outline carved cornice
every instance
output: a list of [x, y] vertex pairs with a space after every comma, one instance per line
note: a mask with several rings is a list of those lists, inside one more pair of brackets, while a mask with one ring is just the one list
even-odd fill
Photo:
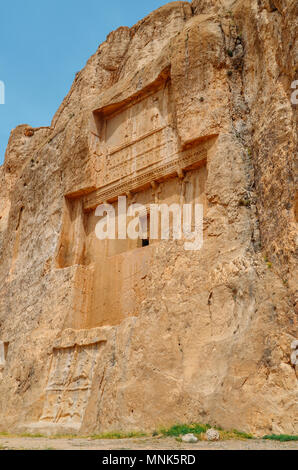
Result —
[[161, 181], [181, 173], [181, 170], [191, 169], [201, 165], [206, 161], [207, 155], [207, 150], [204, 145], [196, 148], [174, 154], [173, 156], [146, 168], [141, 169], [140, 171], [128, 178], [104, 186], [91, 193], [83, 198], [83, 207], [85, 211], [90, 211], [96, 208], [99, 204], [113, 200], [120, 195], [124, 195], [130, 192], [137, 192], [148, 185], [155, 181]]

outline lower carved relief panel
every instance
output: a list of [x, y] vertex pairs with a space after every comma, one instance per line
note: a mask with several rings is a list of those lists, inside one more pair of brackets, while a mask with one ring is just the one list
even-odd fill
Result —
[[40, 421], [61, 424], [68, 424], [80, 426], [88, 402], [95, 368], [98, 359], [101, 342], [97, 342], [87, 345], [75, 345], [70, 347], [54, 349], [52, 357], [43, 412]]

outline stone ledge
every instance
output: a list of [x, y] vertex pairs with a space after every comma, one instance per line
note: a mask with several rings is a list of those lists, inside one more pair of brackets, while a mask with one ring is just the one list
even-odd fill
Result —
[[59, 338], [57, 338], [53, 345], [53, 349], [61, 349], [73, 347], [77, 345], [79, 346], [83, 346], [95, 344], [102, 342], [107, 342], [109, 335], [110, 330], [111, 332], [112, 327], [99, 327], [97, 328], [88, 329], [80, 330], [68, 329], [64, 330]]

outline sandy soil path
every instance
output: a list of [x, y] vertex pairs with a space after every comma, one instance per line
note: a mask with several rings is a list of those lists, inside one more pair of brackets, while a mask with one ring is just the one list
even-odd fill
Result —
[[178, 443], [174, 438], [141, 438], [109, 440], [95, 440], [83, 438], [69, 439], [34, 438], [14, 437], [0, 437], [0, 450], [180, 450], [184, 449], [191, 450], [298, 450], [298, 442], [288, 442], [282, 443], [275, 441], [269, 441], [260, 439], [242, 441], [236, 440], [231, 440], [215, 442], [210, 442], [200, 441], [195, 444]]

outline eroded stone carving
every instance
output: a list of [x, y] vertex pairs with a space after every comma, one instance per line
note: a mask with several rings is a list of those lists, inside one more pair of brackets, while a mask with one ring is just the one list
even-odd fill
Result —
[[98, 173], [98, 190], [84, 197], [83, 201], [84, 211], [94, 209], [97, 205], [117, 196], [140, 190], [155, 181], [170, 177], [176, 174], [180, 175], [184, 168], [194, 167], [207, 158], [207, 147], [203, 144], [185, 151], [180, 151], [178, 135], [173, 122], [171, 95], [171, 81], [164, 81], [163, 87], [143, 99], [129, 105], [121, 107], [113, 114], [105, 114], [99, 109], [93, 114], [98, 130], [98, 134], [92, 133], [91, 146], [91, 154], [93, 154], [95, 168]]
[[7, 354], [8, 350], [9, 343], [7, 342], [0, 341], [0, 380], [2, 377], [2, 375], [5, 367]]
[[[129, 251], [143, 246], [142, 242], [131, 240], [117, 240], [99, 241], [94, 237], [96, 220], [94, 210], [100, 203], [113, 202], [118, 196], [127, 195], [129, 204], [139, 202], [147, 208], [148, 216], [150, 203], [161, 203], [174, 202], [180, 204], [186, 202], [204, 202], [207, 154], [214, 143], [214, 138], [205, 138], [203, 143], [197, 142], [182, 150], [173, 116], [170, 74], [168, 70], [162, 79], [152, 85], [147, 93], [144, 89], [140, 97], [132, 97], [123, 104], [114, 105], [112, 112], [105, 107], [97, 109], [93, 114], [93, 122], [96, 126], [96, 132], [91, 129], [90, 152], [94, 162], [94, 169], [97, 173], [97, 189], [89, 194], [84, 195], [83, 190], [79, 191], [80, 196], [67, 198], [65, 208], [65, 218], [56, 262], [61, 268], [73, 266], [76, 273], [72, 279], [70, 291], [74, 301], [65, 326], [75, 328], [84, 328], [116, 323], [127, 316], [138, 316], [140, 302], [145, 299], [144, 280], [149, 272], [154, 252], [149, 249], [141, 254], [127, 253]], [[146, 219], [147, 225], [150, 226], [150, 220]]]
[[153, 163], [149, 167], [143, 168], [140, 172], [136, 172], [135, 176], [124, 182], [120, 181], [104, 187], [84, 197], [83, 202], [84, 210], [88, 211], [94, 209], [97, 205], [114, 198], [118, 195], [125, 194], [130, 191], [138, 191], [140, 188], [145, 187], [153, 181], [160, 180], [171, 177], [177, 173], [181, 167], [184, 169], [197, 166], [201, 166], [206, 162], [207, 154], [206, 148], [204, 146], [195, 150], [192, 149], [187, 151], [172, 155], [164, 162]]
[[0, 370], [4, 368], [5, 364], [5, 347], [3, 342], [1, 340], [0, 343]]
[[[81, 424], [88, 401], [94, 373], [98, 358], [101, 342], [105, 341], [96, 336], [91, 344], [75, 344], [71, 346], [54, 348], [52, 355], [43, 413], [39, 421], [46, 421], [52, 423], [67, 424], [71, 423], [72, 426]], [[81, 341], [77, 337], [77, 341], [84, 343], [84, 339], [82, 336]], [[68, 336], [71, 337], [71, 331]]]

